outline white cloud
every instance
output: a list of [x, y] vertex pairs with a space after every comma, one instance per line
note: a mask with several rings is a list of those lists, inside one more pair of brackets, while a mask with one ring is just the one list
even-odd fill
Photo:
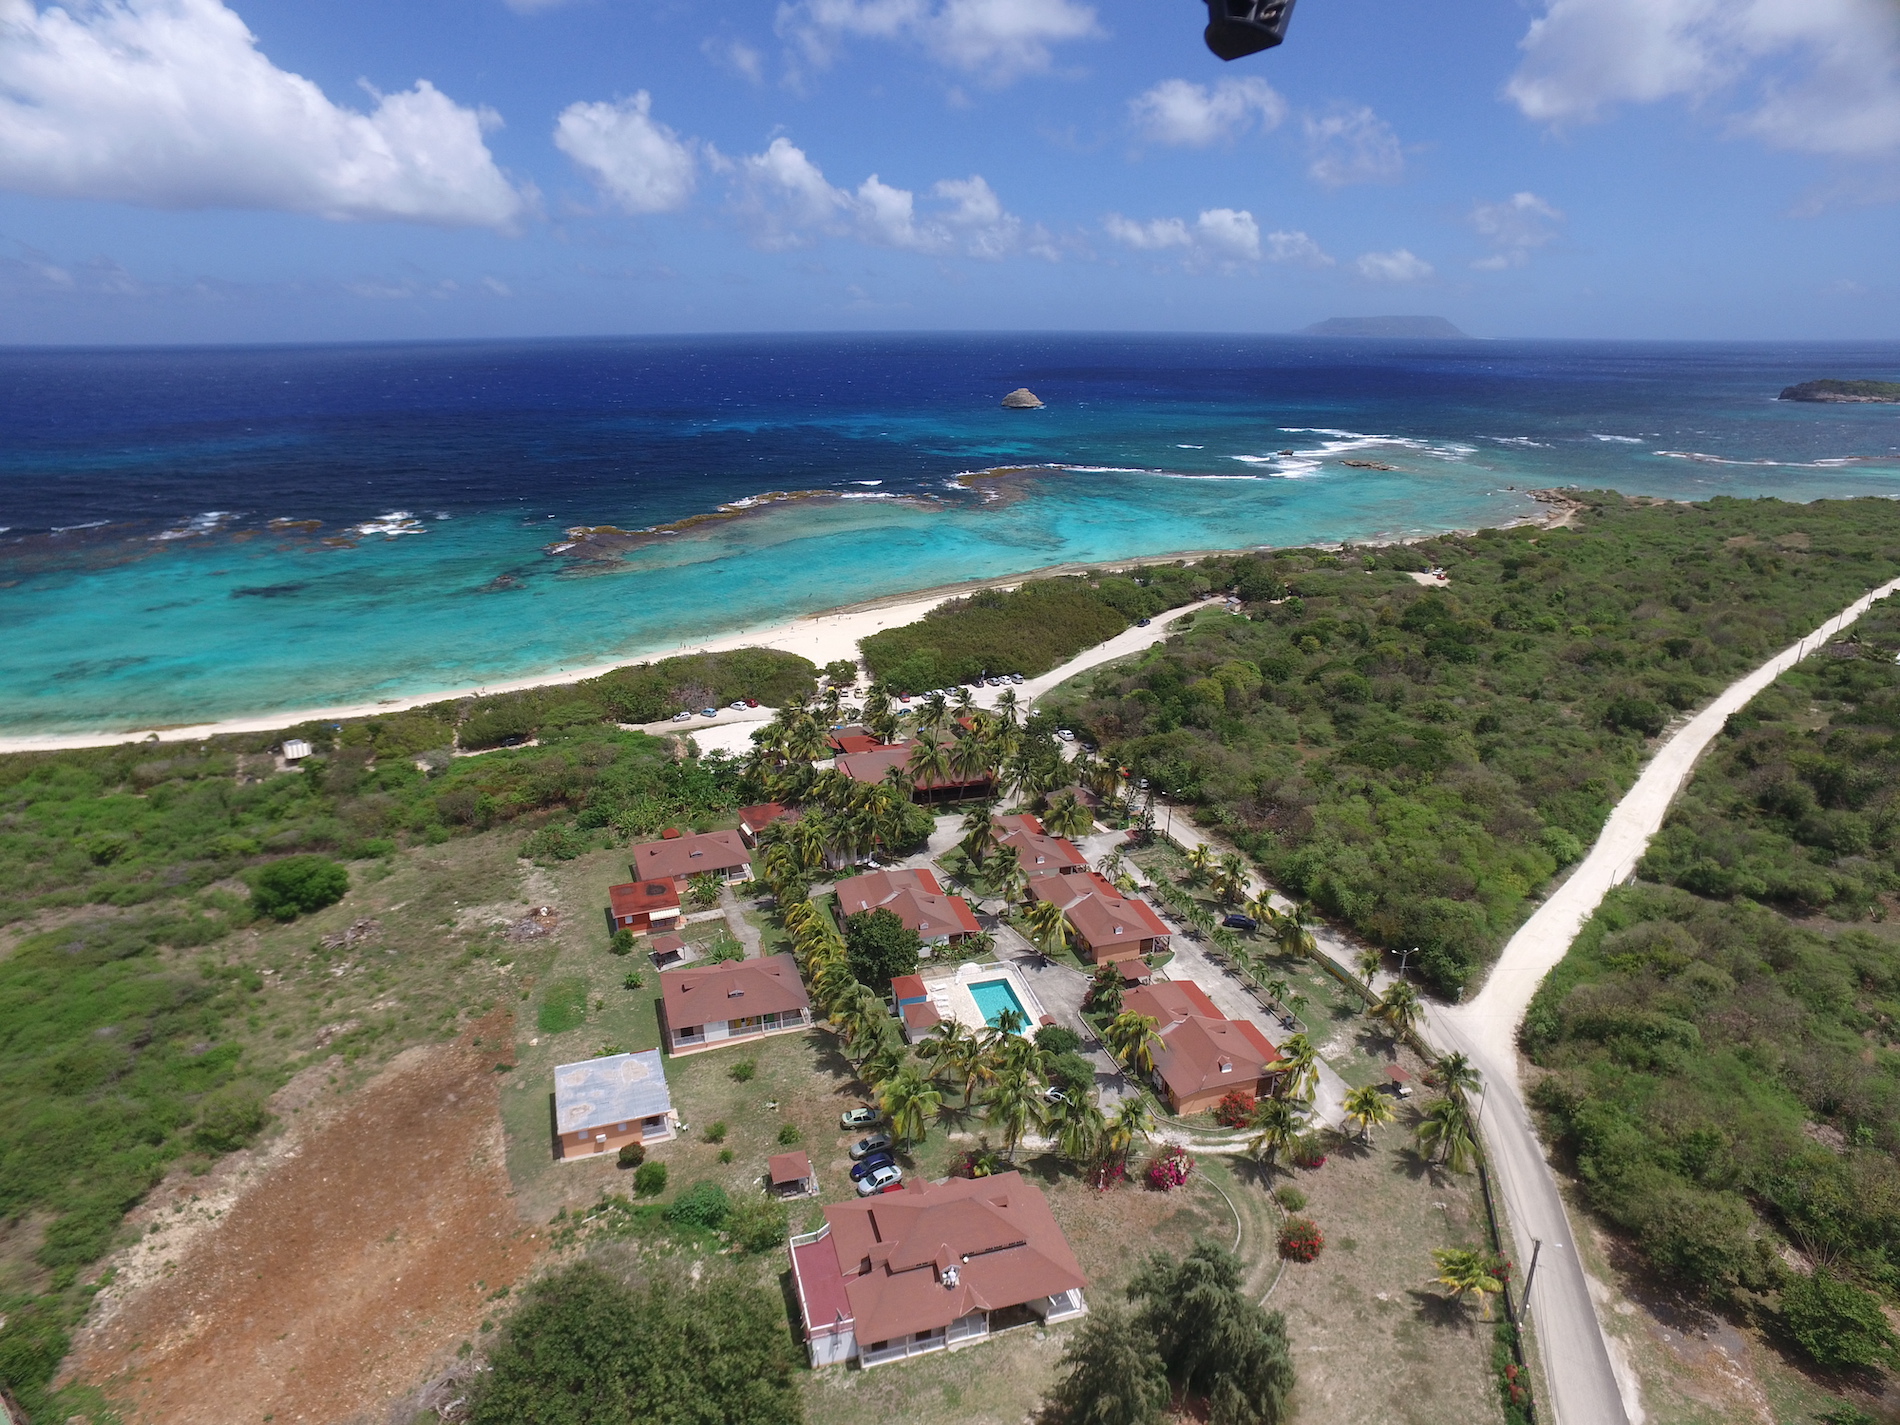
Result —
[[779, 7], [776, 25], [781, 36], [797, 45], [809, 62], [820, 66], [830, 63], [846, 38], [912, 42], [935, 60], [997, 84], [1051, 67], [1051, 46], [1099, 36], [1094, 9], [1075, 0], [897, 0], [800, 0]]
[[1728, 115], [1733, 131], [1756, 135], [1774, 147], [1851, 157], [1880, 156], [1900, 151], [1900, 7], [1891, 0], [1550, 0], [1520, 43], [1525, 56], [1505, 91], [1528, 118], [1554, 124], [1596, 121], [1619, 105], [1682, 98], [1701, 105], [1733, 93]]
[[492, 112], [458, 106], [424, 79], [400, 94], [376, 94], [369, 114], [335, 105], [311, 81], [273, 66], [239, 17], [217, 0], [100, 0], [40, 11], [34, 0], [0, 0], [0, 187], [48, 196], [102, 199], [169, 208], [237, 207], [309, 213], [335, 219], [396, 219], [449, 225], [509, 228], [528, 210], [532, 196], [514, 188], [499, 170], [481, 135], [500, 121]]
[[626, 212], [638, 214], [673, 211], [685, 206], [694, 191], [697, 167], [693, 143], [652, 118], [650, 94], [643, 90], [620, 102], [573, 103], [560, 114], [554, 133], [554, 144], [584, 171], [600, 190]]
[[1498, 203], [1477, 203], [1468, 217], [1472, 227], [1496, 249], [1490, 256], [1473, 261], [1472, 266], [1479, 270], [1497, 270], [1526, 266], [1532, 249], [1544, 246], [1556, 237], [1556, 225], [1563, 221], [1563, 213], [1545, 200], [1528, 191], [1521, 191]]
[[1272, 130], [1285, 118], [1286, 101], [1262, 79], [1249, 76], [1222, 78], [1210, 87], [1178, 79], [1166, 79], [1128, 102], [1131, 122], [1144, 136], [1157, 143], [1181, 146], [1206, 146], [1218, 140], [1236, 138], [1257, 124], [1264, 130]]
[[761, 153], [718, 163], [734, 179], [735, 207], [753, 228], [756, 242], [769, 250], [806, 246], [825, 236], [853, 237], [873, 245], [939, 256], [959, 255], [995, 261], [1020, 250], [1052, 258], [1055, 252], [1038, 228], [1025, 233], [1022, 220], [1009, 212], [981, 175], [938, 181], [927, 195], [938, 206], [920, 215], [915, 192], [889, 185], [873, 173], [854, 192], [832, 186], [815, 163], [788, 139], [779, 136]]
[[1194, 271], [1213, 265], [1226, 267], [1265, 260], [1277, 263], [1293, 262], [1311, 266], [1328, 266], [1334, 263], [1306, 233], [1299, 231], [1274, 231], [1263, 236], [1251, 211], [1226, 208], [1203, 209], [1191, 226], [1183, 218], [1159, 218], [1141, 223], [1113, 213], [1103, 220], [1104, 231], [1115, 242], [1138, 251], [1184, 250], [1184, 267]]
[[1361, 254], [1355, 264], [1357, 270], [1366, 280], [1395, 283], [1419, 282], [1434, 275], [1433, 266], [1402, 247], [1389, 252]]
[[1315, 180], [1329, 187], [1394, 180], [1402, 172], [1404, 163], [1400, 142], [1392, 128], [1369, 107], [1339, 110], [1322, 117], [1306, 116], [1302, 121], [1312, 158], [1308, 172]]
[[702, 43], [702, 53], [714, 63], [729, 68], [755, 85], [763, 82], [763, 57], [757, 49], [737, 39], [709, 38]]

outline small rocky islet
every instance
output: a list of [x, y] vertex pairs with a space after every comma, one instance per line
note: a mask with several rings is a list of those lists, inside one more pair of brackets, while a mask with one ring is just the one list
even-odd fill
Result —
[[1813, 380], [1786, 387], [1779, 394], [1779, 400], [1827, 403], [1871, 403], [1900, 404], [1900, 382], [1830, 379]]

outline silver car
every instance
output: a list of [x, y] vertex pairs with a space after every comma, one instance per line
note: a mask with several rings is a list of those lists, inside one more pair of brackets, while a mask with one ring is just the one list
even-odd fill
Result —
[[892, 1139], [888, 1134], [879, 1133], [866, 1136], [849, 1147], [849, 1156], [854, 1160], [862, 1159], [874, 1153], [889, 1150], [892, 1146]]

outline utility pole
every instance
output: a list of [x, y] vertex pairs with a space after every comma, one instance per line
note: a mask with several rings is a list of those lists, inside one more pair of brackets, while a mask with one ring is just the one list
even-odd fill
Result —
[[1401, 967], [1400, 976], [1401, 980], [1405, 976], [1407, 963], [1411, 953], [1417, 953], [1417, 946], [1410, 949], [1401, 951]]
[[1534, 1247], [1532, 1260], [1526, 1275], [1523, 1288], [1523, 1299], [1513, 1325], [1521, 1328], [1529, 1310], [1531, 1285], [1533, 1281], [1541, 1249], [1541, 1239], [1534, 1239]]

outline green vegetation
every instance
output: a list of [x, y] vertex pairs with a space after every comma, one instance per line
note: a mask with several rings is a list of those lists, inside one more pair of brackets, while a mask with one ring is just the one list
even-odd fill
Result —
[[880, 994], [887, 990], [895, 977], [915, 973], [918, 967], [921, 943], [918, 932], [905, 926], [896, 913], [881, 907], [847, 917], [843, 926], [847, 964], [854, 978], [861, 984]]
[[1794, 385], [1783, 389], [1778, 399], [1812, 401], [1844, 398], [1888, 402], [1900, 402], [1900, 382], [1872, 380], [1847, 380], [1824, 378]]
[[[1532, 1097], [1572, 1156], [1590, 1206], [1628, 1234], [1657, 1270], [1764, 1320], [1822, 1367], [1836, 1370], [1892, 1362], [1896, 1346], [1873, 1291], [1900, 1302], [1900, 946], [1886, 921], [1900, 847], [1890, 748], [1900, 732], [1900, 607], [1878, 605], [1849, 636], [1790, 672], [1729, 721], [1640, 867], [1646, 883], [1612, 893], [1534, 1000], [1522, 1033], [1526, 1049], [1546, 1071]], [[1816, 1266], [1810, 1275], [1784, 1265], [1784, 1241]]]
[[287, 921], [340, 901], [349, 888], [349, 876], [345, 868], [328, 857], [302, 854], [267, 863], [253, 872], [249, 878], [253, 908], [260, 914]]
[[699, 1425], [714, 1420], [730, 1425], [795, 1425], [804, 1418], [795, 1383], [796, 1360], [777, 1296], [730, 1281], [655, 1280], [642, 1292], [624, 1285], [592, 1265], [580, 1263], [535, 1284], [504, 1328], [472, 1396], [468, 1418], [475, 1425]]
[[589, 988], [587, 979], [577, 976], [568, 976], [554, 980], [544, 990], [537, 1016], [537, 1028], [543, 1034], [558, 1034], [580, 1027], [586, 1019]]
[[988, 590], [943, 604], [918, 622], [873, 634], [859, 643], [867, 666], [878, 681], [898, 691], [916, 692], [968, 682], [983, 674], [1015, 673], [1033, 677], [1120, 632], [1140, 618], [1150, 617], [1204, 595], [1212, 587], [1201, 569], [1182, 566], [1160, 566], [1093, 578], [1081, 576], [1030, 581], [1012, 591]]
[[[1133, 666], [1097, 674], [1048, 710], [1095, 733], [1107, 756], [1191, 804], [1245, 847], [1277, 882], [1383, 947], [1420, 950], [1410, 961], [1437, 989], [1455, 994], [1527, 913], [1527, 900], [1590, 841], [1647, 752], [1646, 740], [1674, 711], [1695, 706], [1725, 682], [1900, 570], [1900, 508], [1880, 499], [1793, 505], [1769, 500], [1680, 505], [1587, 494], [1575, 528], [1495, 530], [1398, 549], [1300, 550], [1198, 566], [1246, 600], [1247, 617], [1207, 614]], [[1424, 589], [1400, 572], [1431, 563], [1449, 572], [1448, 587]]]

